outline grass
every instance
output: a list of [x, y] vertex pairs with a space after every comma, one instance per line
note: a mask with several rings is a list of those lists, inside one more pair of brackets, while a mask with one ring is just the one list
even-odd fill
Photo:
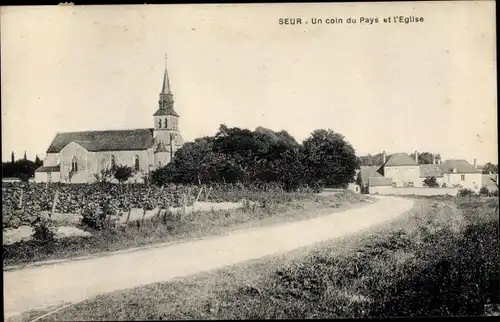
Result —
[[[107, 294], [75, 304], [41, 320], [94, 320], [231, 319], [371, 317], [481, 315], [485, 313], [485, 305], [500, 303], [499, 291], [498, 200], [493, 199], [436, 197], [438, 198], [419, 198], [414, 209], [393, 223], [382, 225], [367, 233], [303, 249], [287, 254], [269, 257], [176, 281], [152, 284], [147, 286]], [[41, 310], [23, 314], [23, 320], [42, 315]]]
[[265, 198], [265, 204], [254, 206], [248, 203], [241, 209], [189, 213], [182, 217], [171, 214], [167, 214], [160, 218], [130, 223], [127, 227], [101, 231], [94, 231], [92, 236], [85, 237], [79, 236], [58, 239], [50, 243], [41, 243], [34, 240], [25, 241], [3, 246], [3, 260], [4, 266], [20, 265], [49, 260], [55, 260], [121, 250], [162, 243], [189, 240], [227, 233], [231, 231], [268, 225], [281, 222], [304, 219], [330, 214], [335, 211], [339, 211], [362, 204], [361, 200], [367, 200], [367, 197], [346, 191], [339, 194], [324, 196], [309, 194], [285, 194], [271, 198]]

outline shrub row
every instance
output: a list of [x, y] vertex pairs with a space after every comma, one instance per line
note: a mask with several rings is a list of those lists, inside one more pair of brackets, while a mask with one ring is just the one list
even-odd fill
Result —
[[[52, 210], [52, 204], [57, 190], [58, 194], [55, 212], [62, 213], [82, 214], [92, 212], [97, 214], [97, 209], [102, 209], [111, 206], [114, 212], [126, 212], [132, 208], [136, 208], [148, 210], [154, 209], [157, 205], [164, 208], [172, 207], [181, 207], [184, 201], [186, 206], [192, 205], [200, 191], [201, 186], [193, 185], [178, 185], [172, 184], [162, 188], [151, 185], [137, 184], [118, 185], [110, 183], [88, 184], [53, 184], [19, 183], [2, 183], [2, 204], [3, 228], [16, 228], [22, 225], [33, 225], [38, 219], [41, 212]], [[282, 185], [275, 183], [261, 183], [243, 184], [239, 183], [227, 184], [216, 184], [206, 187], [200, 197], [200, 201], [219, 202], [238, 202], [244, 199], [261, 201], [266, 193], [269, 198], [280, 198], [284, 195]], [[303, 187], [300, 191], [305, 192], [313, 190]]]

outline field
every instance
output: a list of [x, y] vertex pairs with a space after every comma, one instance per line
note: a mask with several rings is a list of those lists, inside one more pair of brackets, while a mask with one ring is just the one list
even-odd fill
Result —
[[[235, 185], [213, 186], [208, 195], [201, 194], [200, 199], [210, 201], [194, 209], [187, 205], [185, 211], [172, 211], [172, 205], [179, 205], [179, 199], [192, 201], [186, 204], [193, 204], [200, 191], [200, 187], [192, 187], [190, 192], [184, 187], [167, 187], [163, 190], [152, 188], [147, 195], [143, 186], [111, 186], [83, 185], [79, 186], [59, 185], [50, 186], [32, 185], [21, 187], [9, 184], [2, 187], [8, 194], [2, 197], [10, 203], [10, 208], [24, 208], [21, 213], [15, 213], [21, 209], [14, 209], [9, 213], [4, 211], [4, 216], [12, 222], [21, 216], [28, 225], [34, 225], [39, 215], [39, 205], [45, 205], [43, 209], [51, 208], [47, 205], [58, 189], [61, 202], [55, 203], [58, 210], [67, 214], [55, 212], [52, 221], [55, 225], [64, 225], [73, 224], [73, 228], [85, 229], [88, 234], [84, 236], [71, 236], [48, 241], [42, 240], [24, 240], [4, 245], [3, 262], [5, 266], [15, 266], [49, 260], [57, 260], [92, 255], [161, 243], [166, 243], [193, 239], [222, 234], [232, 231], [281, 222], [309, 218], [360, 205], [369, 198], [346, 191], [321, 196], [309, 191], [286, 193], [276, 186], [263, 186], [243, 187]], [[102, 227], [93, 229], [82, 224], [80, 219], [74, 220], [86, 206], [85, 200], [93, 200], [103, 208], [102, 199], [106, 200], [109, 190], [111, 197], [127, 201], [135, 207], [118, 208], [117, 224]], [[15, 205], [22, 188], [26, 189], [23, 193], [24, 205], [20, 207]], [[239, 202], [237, 209], [229, 209], [229, 202]], [[127, 210], [134, 215], [135, 221], [127, 217]], [[128, 189], [129, 193], [123, 198], [120, 194]], [[13, 231], [4, 227], [4, 233]], [[156, 202], [162, 199], [166, 205]], [[71, 206], [66, 205], [68, 199]]]
[[[218, 319], [376, 317], [417, 316], [451, 316], [496, 314], [487, 310], [499, 302], [499, 238], [498, 199], [470, 197], [466, 198], [443, 197], [418, 197], [415, 208], [394, 222], [373, 228], [371, 232], [333, 242], [326, 243], [280, 256], [274, 256], [168, 283], [160, 283], [104, 295], [70, 306], [41, 320], [83, 320]], [[39, 311], [26, 313], [22, 319], [28, 320], [44, 313]]]

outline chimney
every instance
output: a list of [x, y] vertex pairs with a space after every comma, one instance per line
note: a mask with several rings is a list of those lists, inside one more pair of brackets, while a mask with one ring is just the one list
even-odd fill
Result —
[[415, 150], [415, 161], [418, 165], [418, 152], [419, 151]]
[[473, 165], [475, 167], [477, 167], [477, 160], [478, 159], [474, 158]]
[[383, 164], [387, 163], [386, 162], [386, 152], [384, 151], [382, 152]]

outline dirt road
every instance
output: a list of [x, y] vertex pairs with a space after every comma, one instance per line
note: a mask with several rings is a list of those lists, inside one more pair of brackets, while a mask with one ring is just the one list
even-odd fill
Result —
[[393, 219], [412, 208], [414, 201], [395, 197], [381, 196], [377, 202], [361, 207], [308, 220], [300, 221], [237, 232], [224, 236], [125, 253], [121, 253], [78, 261], [73, 261], [4, 272], [4, 306], [5, 318], [16, 315], [28, 310], [55, 305], [65, 302], [75, 302], [100, 294], [156, 282], [169, 280], [238, 263], [251, 259], [288, 251], [312, 244], [347, 235]]

